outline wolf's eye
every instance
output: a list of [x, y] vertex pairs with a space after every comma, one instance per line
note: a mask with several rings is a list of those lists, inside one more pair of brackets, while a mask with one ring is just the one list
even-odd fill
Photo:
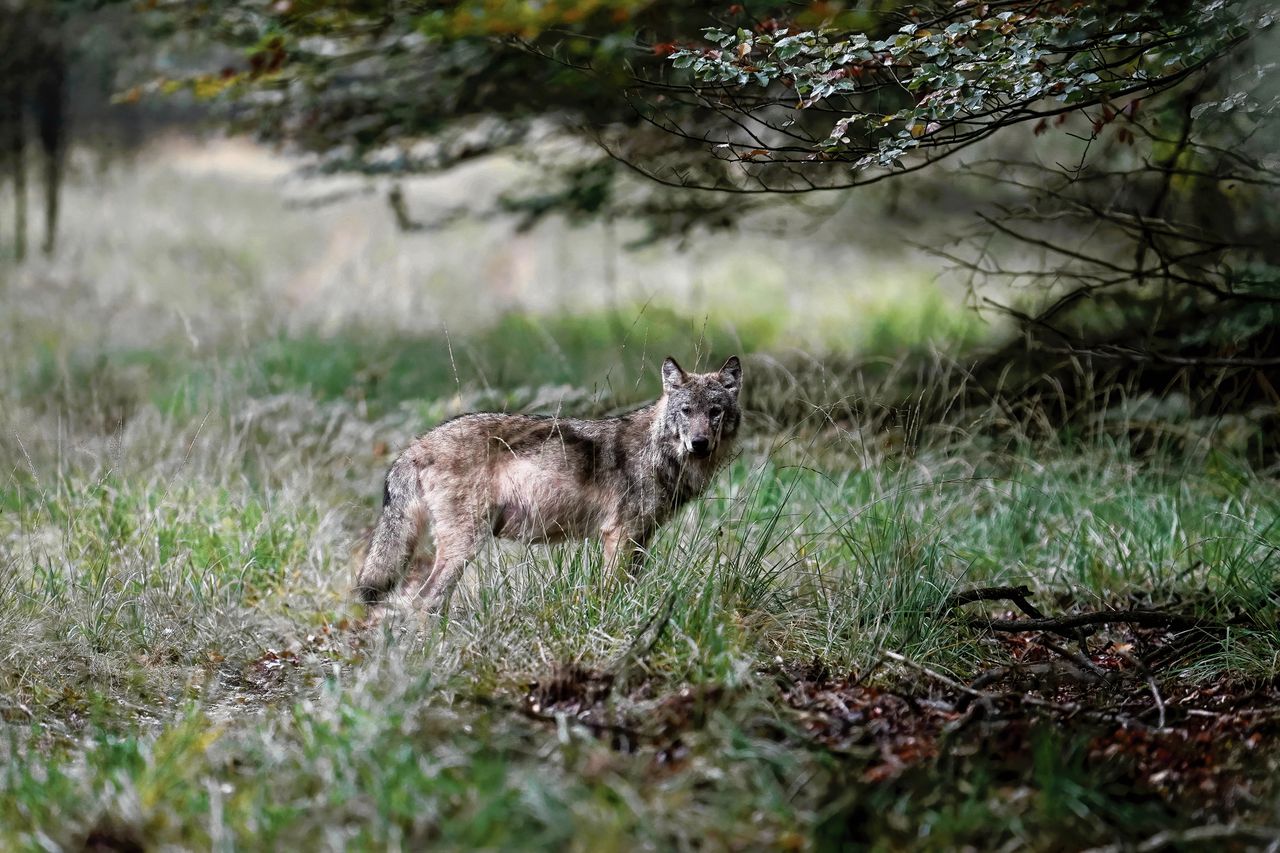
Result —
[[712, 407], [709, 411], [709, 415], [713, 418], [718, 418], [722, 414], [722, 410], [718, 407]]
[[681, 413], [686, 416], [691, 414], [691, 407], [687, 406], [683, 406], [681, 409]]

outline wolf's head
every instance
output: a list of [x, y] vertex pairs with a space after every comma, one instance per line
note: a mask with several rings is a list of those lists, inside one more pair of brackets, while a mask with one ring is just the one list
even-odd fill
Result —
[[667, 357], [662, 366], [663, 393], [666, 404], [663, 424], [665, 436], [677, 443], [678, 455], [706, 459], [713, 456], [722, 445], [731, 441], [737, 432], [741, 418], [739, 399], [742, 372], [738, 356], [731, 356], [717, 373], [687, 374], [672, 357]]

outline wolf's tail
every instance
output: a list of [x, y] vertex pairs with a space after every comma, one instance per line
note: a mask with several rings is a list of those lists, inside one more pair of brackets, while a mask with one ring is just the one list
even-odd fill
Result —
[[403, 580], [409, 566], [426, 518], [421, 487], [416, 466], [406, 455], [402, 455], [391, 467], [386, 477], [382, 510], [371, 539], [363, 565], [358, 575], [355, 592], [367, 604], [376, 603]]

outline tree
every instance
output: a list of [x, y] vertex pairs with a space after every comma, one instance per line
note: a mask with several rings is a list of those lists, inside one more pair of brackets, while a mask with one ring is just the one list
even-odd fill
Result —
[[[582, 135], [600, 147], [558, 165], [559, 186], [511, 202], [532, 217], [554, 209], [577, 215], [643, 214], [673, 230], [704, 222], [728, 223], [752, 197], [853, 188], [962, 162], [993, 201], [958, 245], [930, 247], [999, 291], [978, 298], [1019, 318], [1031, 347], [1073, 362], [1083, 357], [1145, 367], [1162, 381], [1191, 369], [1241, 368], [1249, 395], [1275, 396], [1264, 375], [1277, 305], [1276, 170], [1267, 123], [1277, 106], [1273, 76], [1261, 72], [1273, 18], [1268, 5], [1244, 0], [1164, 3], [1151, 0], [1012, 0], [875, 4], [876, 12], [841, 11], [833, 4], [744, 3], [720, 8], [652, 0], [487, 0], [414, 4], [344, 0], [221, 1], [180, 13], [179, 30], [209, 32], [242, 50], [241, 58], [204, 73], [153, 84], [228, 100], [240, 125], [318, 153], [322, 169], [393, 173], [439, 168], [503, 148], [530, 148], [546, 133]], [[616, 191], [622, 173], [641, 173], [670, 194], [625, 195]], [[1011, 158], [1003, 147], [1013, 138], [1024, 150]]]
[[[657, 35], [683, 31], [691, 39], [714, 18], [697, 4], [635, 0], [588, 0], [425, 3], [288, 0], [281, 2], [222, 2], [183, 4], [141, 12], [151, 24], [187, 46], [210, 39], [235, 50], [199, 73], [167, 73], [136, 88], [126, 97], [181, 89], [226, 106], [233, 125], [316, 154], [319, 169], [393, 176], [441, 169], [502, 150], [537, 151], [537, 141], [555, 135], [592, 139], [604, 128], [627, 128], [626, 156], [667, 158], [678, 139], [647, 125], [629, 95], [641, 72], [663, 75], [672, 46], [656, 43]], [[506, 203], [531, 221], [552, 210], [574, 216], [641, 215], [672, 233], [715, 214], [721, 203], [688, 195], [622, 199], [615, 190], [619, 165], [591, 146], [549, 165], [547, 184]], [[687, 151], [691, 164], [704, 159], [702, 151]]]
[[122, 4], [106, 0], [0, 0], [0, 184], [7, 180], [12, 184], [14, 201], [13, 256], [20, 261], [27, 252], [29, 169], [39, 162], [39, 185], [44, 205], [42, 250], [48, 255], [54, 251], [58, 232], [59, 200], [67, 152], [76, 133], [75, 142], [104, 142], [104, 130], [113, 147], [136, 142], [119, 132], [121, 126], [137, 125], [141, 118], [137, 109], [110, 108], [118, 69], [154, 45], [133, 32], [137, 22]]
[[28, 126], [32, 127], [44, 162], [45, 235], [43, 251], [52, 252], [55, 242], [65, 137], [67, 62], [60, 9], [52, 2], [21, 2], [5, 0], [0, 5], [0, 111], [0, 158], [14, 191], [14, 256], [21, 261], [26, 251], [27, 142]]
[[[1268, 123], [1280, 102], [1263, 62], [1273, 15], [1268, 6], [1241, 1], [1203, 4], [1127, 3], [962, 2], [940, 11], [917, 10], [890, 36], [827, 30], [793, 30], [766, 22], [751, 29], [708, 29], [709, 46], [684, 48], [673, 55], [673, 65], [691, 71], [697, 103], [730, 121], [733, 129], [714, 144], [720, 156], [740, 166], [729, 189], [743, 193], [853, 187], [928, 168], [1025, 125], [1035, 137], [1061, 128], [1077, 140], [1070, 159], [1046, 160], [1035, 152], [970, 161], [969, 169], [1006, 201], [986, 211], [958, 251], [931, 247], [983, 285], [998, 283], [1003, 294], [1031, 291], [1021, 306], [983, 299], [1020, 320], [1032, 347], [1064, 356], [1063, 365], [1086, 358], [1144, 366], [1149, 381], [1178, 381], [1212, 405], [1258, 399], [1280, 405], [1275, 387], [1260, 370], [1280, 365], [1272, 355], [1280, 295], [1280, 249], [1277, 244], [1275, 136]], [[1037, 251], [1039, 263], [1009, 264], [1010, 245]], [[798, 112], [823, 117], [816, 127], [796, 121]], [[1054, 372], [1037, 360], [1031, 378]], [[1192, 368], [1211, 382], [1196, 388]]]

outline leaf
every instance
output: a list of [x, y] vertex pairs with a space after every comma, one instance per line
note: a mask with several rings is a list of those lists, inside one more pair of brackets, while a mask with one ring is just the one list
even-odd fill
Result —
[[777, 57], [782, 60], [787, 60], [796, 56], [802, 52], [804, 46], [798, 39], [792, 38], [788, 38], [780, 41], [775, 45], [774, 52]]

